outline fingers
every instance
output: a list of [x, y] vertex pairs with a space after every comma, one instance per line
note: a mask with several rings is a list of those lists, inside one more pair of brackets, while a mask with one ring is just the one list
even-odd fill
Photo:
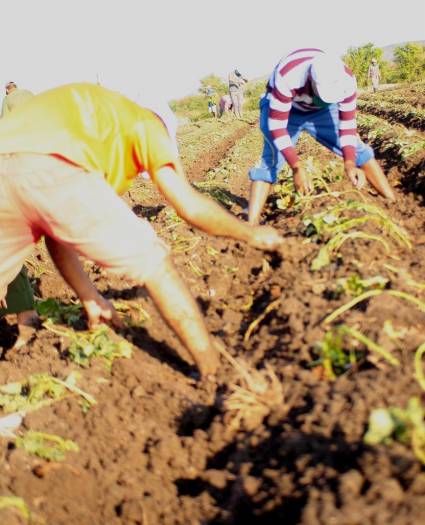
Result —
[[366, 182], [366, 178], [364, 172], [361, 170], [357, 170], [357, 187], [360, 191], [365, 186]]
[[0, 299], [0, 307], [6, 309], [7, 307], [7, 303], [6, 298], [2, 298], [4, 299]]
[[90, 329], [95, 329], [103, 322], [111, 323], [114, 326], [118, 328], [122, 328], [123, 324], [112, 304], [100, 296], [95, 300], [90, 300], [83, 303], [88, 319], [88, 324]]

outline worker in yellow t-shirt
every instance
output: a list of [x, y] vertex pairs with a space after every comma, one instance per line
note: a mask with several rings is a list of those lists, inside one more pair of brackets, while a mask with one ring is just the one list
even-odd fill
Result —
[[189, 351], [203, 376], [214, 373], [218, 365], [218, 356], [194, 299], [178, 274], [168, 254], [168, 250], [147, 221], [139, 219], [117, 195], [126, 191], [139, 172], [147, 171], [158, 188], [182, 218], [205, 232], [245, 241], [260, 249], [275, 249], [283, 241], [273, 228], [262, 226], [253, 227], [237, 219], [211, 199], [195, 190], [185, 177], [175, 148], [164, 124], [156, 114], [135, 104], [123, 96], [97, 85], [71, 84], [39, 94], [0, 122], [0, 304], [4, 307], [7, 286], [17, 274], [39, 238], [44, 235], [49, 251], [59, 271], [81, 300], [91, 326], [103, 320], [119, 323], [118, 317], [111, 304], [99, 294], [83, 270], [76, 253], [84, 255], [109, 271], [124, 275], [144, 285], [163, 316]]

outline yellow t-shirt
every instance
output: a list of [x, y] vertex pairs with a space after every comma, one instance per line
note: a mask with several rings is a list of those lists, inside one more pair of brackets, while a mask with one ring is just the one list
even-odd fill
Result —
[[157, 170], [166, 165], [172, 165], [177, 169], [179, 165], [178, 157], [164, 124], [156, 114], [139, 106], [120, 94], [96, 85], [82, 83], [62, 86], [37, 95], [0, 120], [0, 154], [24, 152], [57, 155], [83, 168], [89, 172], [102, 172], [107, 182], [120, 194], [126, 191], [139, 172], [147, 171], [154, 181]]

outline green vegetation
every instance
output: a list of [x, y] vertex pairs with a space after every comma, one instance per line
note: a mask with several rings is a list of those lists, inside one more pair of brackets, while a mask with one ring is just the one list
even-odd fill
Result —
[[78, 377], [75, 373], [71, 373], [64, 381], [45, 373], [31, 375], [19, 382], [15, 382], [0, 386], [0, 405], [3, 409], [5, 413], [18, 412], [30, 412], [51, 404], [67, 397], [70, 393], [79, 396], [88, 406], [96, 404], [96, 400], [89, 394], [77, 387], [77, 381]]
[[130, 358], [132, 355], [132, 346], [125, 340], [114, 341], [112, 337], [116, 337], [107, 326], [104, 325], [93, 331], [89, 332], [76, 332], [71, 329], [60, 329], [50, 325], [45, 326], [52, 332], [70, 339], [71, 343], [67, 350], [67, 354], [72, 361], [83, 367], [88, 367], [93, 359], [100, 358], [104, 361], [108, 369], [111, 369], [113, 362], [116, 358]]
[[36, 302], [36, 308], [37, 312], [40, 316], [49, 320], [54, 323], [60, 323], [72, 326], [76, 324], [81, 319], [82, 311], [82, 306], [79, 304], [75, 304], [65, 305], [52, 298], [48, 298], [48, 299]]
[[383, 50], [379, 48], [375, 47], [373, 43], [369, 43], [358, 47], [350, 47], [343, 59], [356, 75], [358, 86], [366, 86], [368, 82], [367, 73], [372, 58], [376, 58], [380, 67], [381, 75], [381, 83], [389, 83], [405, 81], [417, 81], [425, 79], [425, 47], [416, 43], [407, 43], [395, 48], [394, 53], [394, 63], [383, 60]]
[[29, 453], [41, 458], [57, 462], [65, 460], [66, 452], [79, 452], [79, 447], [73, 440], [66, 440], [58, 436], [54, 435], [30, 430], [23, 435], [16, 438], [15, 443], [17, 447], [22, 449]]
[[415, 396], [410, 398], [405, 409], [397, 407], [391, 407], [387, 409], [381, 408], [373, 410], [370, 415], [368, 429], [364, 437], [365, 444], [374, 445], [381, 443], [388, 444], [393, 440], [408, 445], [410, 444], [415, 455], [424, 465], [425, 463], [425, 423], [424, 419], [425, 413], [419, 398]]
[[356, 76], [358, 86], [366, 86], [368, 83], [368, 71], [372, 58], [376, 58], [380, 67], [382, 79], [381, 82], [386, 81], [386, 71], [389, 66], [382, 58], [383, 50], [375, 47], [373, 43], [368, 43], [359, 47], [350, 47], [347, 52], [347, 53], [343, 58], [344, 61], [350, 68]]
[[309, 216], [304, 217], [305, 235], [319, 239], [328, 238], [326, 242], [312, 262], [312, 270], [319, 270], [330, 263], [333, 257], [341, 247], [343, 243], [350, 239], [362, 239], [380, 242], [384, 247], [386, 252], [390, 253], [390, 247], [387, 241], [379, 234], [360, 231], [354, 228], [375, 225], [399, 244], [411, 249], [412, 245], [408, 235], [401, 227], [395, 224], [381, 208], [364, 202], [348, 200], [322, 212]]
[[395, 63], [397, 67], [396, 72], [394, 76], [396, 80], [403, 81], [416, 81], [425, 79], [425, 46], [415, 43], [408, 43], [398, 47], [394, 51]]
[[375, 354], [384, 359], [393, 366], [399, 366], [399, 360], [389, 352], [356, 329], [343, 324], [328, 331], [322, 341], [316, 344], [316, 348], [320, 354], [320, 358], [312, 363], [311, 366], [322, 365], [328, 378], [333, 380], [338, 376], [355, 367], [359, 361], [364, 359], [366, 355], [365, 349]]

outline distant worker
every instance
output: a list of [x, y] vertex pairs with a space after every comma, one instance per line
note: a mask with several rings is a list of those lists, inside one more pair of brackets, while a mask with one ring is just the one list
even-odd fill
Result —
[[6, 91], [6, 95], [3, 100], [2, 110], [1, 117], [3, 117], [10, 113], [14, 108], [21, 105], [25, 102], [33, 97], [34, 95], [31, 91], [24, 89], [18, 89], [18, 88], [15, 82], [8, 82], [5, 87]]
[[[27, 327], [31, 327], [38, 322], [38, 316], [35, 308], [34, 293], [28, 275], [27, 270], [24, 266], [14, 280], [9, 284], [6, 298], [7, 308], [0, 308], [0, 317], [9, 314], [16, 314], [19, 334], [16, 344], [18, 346], [23, 343], [30, 334]], [[22, 89], [18, 89], [14, 82], [8, 82], [5, 87], [6, 89], [6, 95], [3, 101], [2, 113], [2, 117], [6, 115], [33, 97], [33, 93], [28, 90]]]
[[230, 111], [232, 108], [232, 102], [231, 98], [229, 94], [224, 94], [220, 99], [218, 107], [218, 116], [221, 117], [228, 115]]
[[53, 261], [67, 283], [72, 287], [85, 309], [91, 327], [103, 321], [121, 324], [112, 305], [100, 295], [84, 271], [78, 255], [83, 255], [108, 271], [125, 277], [146, 288], [157, 308], [190, 353], [203, 376], [215, 373], [219, 363], [218, 352], [210, 336], [197, 303], [177, 271], [166, 247], [147, 220], [138, 218], [118, 195], [127, 191], [139, 172], [148, 171], [155, 185], [183, 219], [207, 233], [246, 242], [259, 249], [275, 249], [282, 245], [282, 239], [276, 230], [270, 227], [252, 227], [229, 213], [212, 199], [198, 192], [185, 177], [182, 166], [165, 125], [155, 113], [139, 106], [125, 97], [97, 85], [80, 83], [63, 86], [41, 93], [0, 122], [0, 307], [7, 307], [7, 287], [16, 276], [38, 240], [43, 236]]
[[377, 92], [379, 88], [380, 78], [381, 80], [380, 68], [376, 58], [372, 58], [369, 66], [368, 73], [368, 77], [371, 81], [373, 92]]
[[233, 109], [234, 114], [238, 119], [242, 118], [243, 110], [243, 86], [247, 81], [240, 73], [236, 68], [235, 70], [230, 73], [228, 81], [229, 83], [229, 94], [231, 98]]
[[258, 165], [250, 170], [251, 186], [249, 204], [249, 222], [257, 225], [272, 184], [287, 161], [293, 171], [295, 190], [301, 193], [307, 193], [313, 190], [313, 182], [296, 153], [295, 146], [302, 131], [306, 131], [320, 143], [344, 159], [345, 174], [358, 189], [362, 188], [367, 180], [385, 197], [394, 200], [395, 195], [382, 170], [374, 157], [373, 150], [362, 142], [357, 134], [356, 119], [356, 81], [352, 72], [339, 58], [330, 56], [319, 49], [306, 48], [295, 51], [280, 61], [269, 79], [266, 93], [260, 101], [260, 127], [264, 136], [264, 143], [262, 157]]
[[205, 94], [207, 98], [208, 108], [208, 112], [212, 114], [216, 119], [217, 115], [216, 93], [216, 92], [212, 87], [208, 85], [205, 90]]

